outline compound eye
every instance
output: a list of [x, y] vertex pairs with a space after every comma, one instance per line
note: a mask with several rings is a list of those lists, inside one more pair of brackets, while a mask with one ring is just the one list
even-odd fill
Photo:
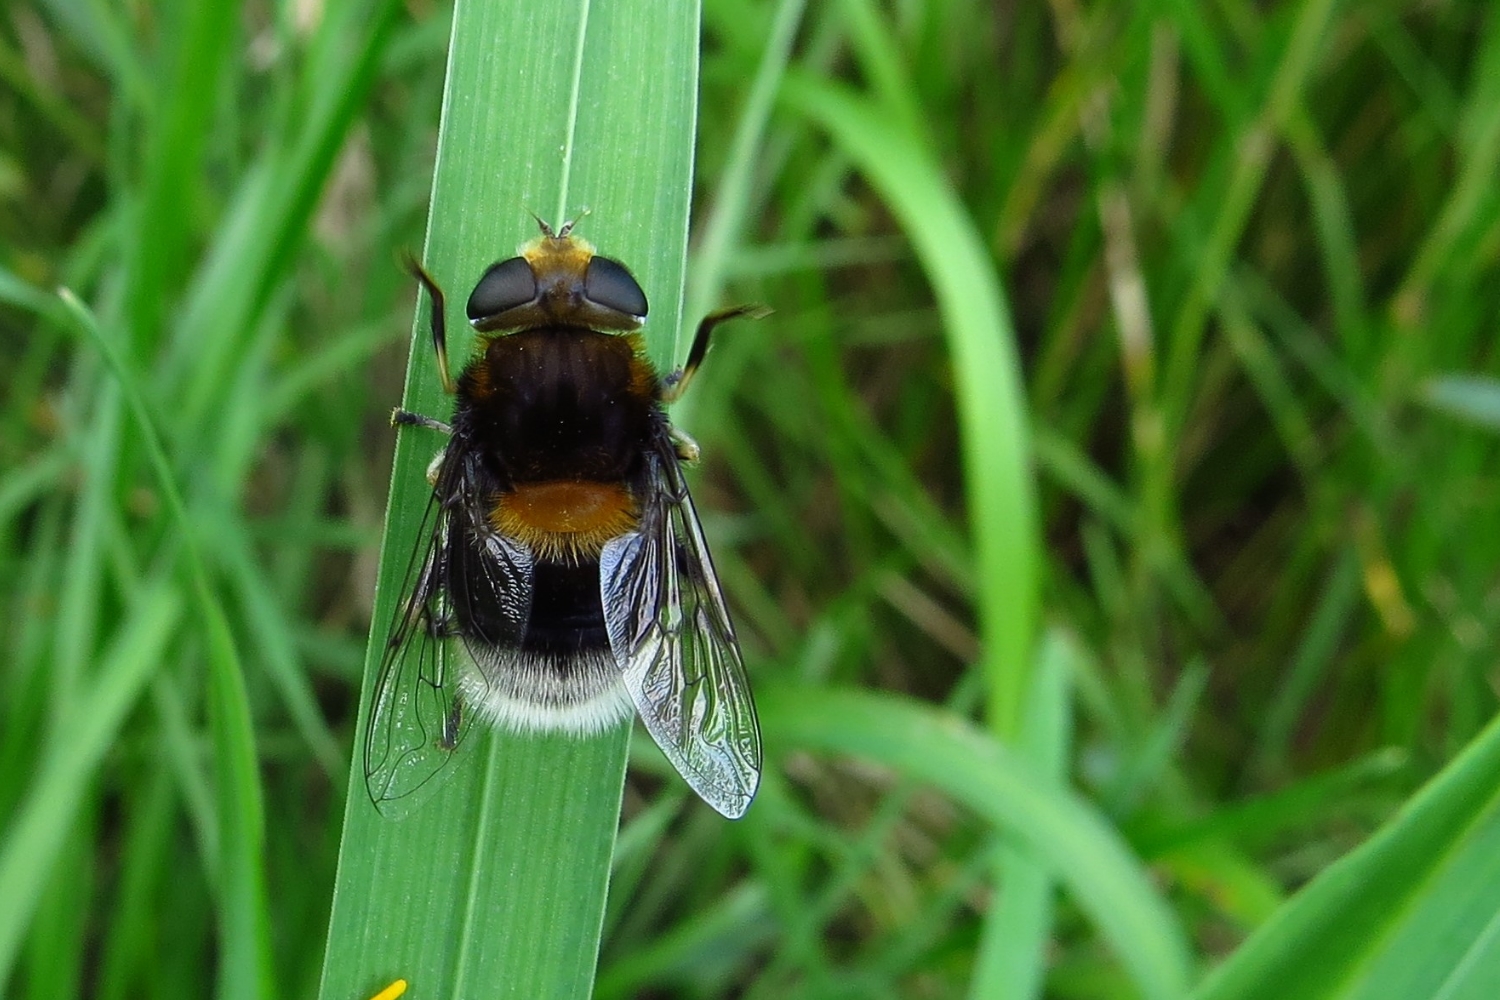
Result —
[[648, 305], [645, 294], [638, 283], [624, 266], [615, 260], [595, 255], [589, 262], [585, 277], [585, 295], [594, 304], [630, 316], [639, 318], [647, 315]]
[[467, 302], [467, 315], [472, 324], [535, 301], [538, 294], [536, 278], [529, 263], [524, 258], [516, 257], [492, 265], [479, 280]]

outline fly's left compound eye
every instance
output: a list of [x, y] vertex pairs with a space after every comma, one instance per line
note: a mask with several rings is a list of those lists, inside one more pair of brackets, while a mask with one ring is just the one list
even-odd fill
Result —
[[638, 283], [626, 268], [618, 262], [608, 258], [596, 255], [589, 261], [584, 282], [585, 295], [592, 303], [629, 316], [640, 318], [647, 314], [648, 306], [645, 294]]
[[523, 257], [515, 257], [492, 265], [479, 280], [467, 303], [467, 315], [471, 323], [476, 324], [510, 310], [534, 302], [538, 295], [537, 280], [530, 264]]

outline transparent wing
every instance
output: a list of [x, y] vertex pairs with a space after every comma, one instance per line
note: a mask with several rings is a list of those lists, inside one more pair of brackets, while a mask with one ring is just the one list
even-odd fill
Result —
[[373, 803], [384, 812], [428, 783], [445, 766], [467, 732], [471, 721], [464, 709], [449, 634], [453, 621], [451, 605], [443, 588], [449, 518], [435, 492], [425, 514], [382, 659], [366, 733], [364, 764], [367, 790]]
[[365, 782], [372, 801], [383, 813], [401, 815], [418, 805], [434, 787], [470, 729], [474, 718], [464, 687], [477, 682], [473, 671], [463, 671], [465, 651], [454, 639], [459, 633], [455, 599], [464, 601], [465, 621], [479, 621], [498, 638], [509, 635], [518, 642], [528, 616], [531, 574], [530, 554], [495, 534], [484, 522], [483, 497], [475, 487], [473, 462], [450, 446], [420, 529], [378, 675], [364, 749]]
[[762, 750], [754, 703], [735, 636], [698, 519], [669, 439], [664, 439], [648, 457], [651, 494], [644, 501], [640, 529], [607, 542], [600, 558], [602, 604], [613, 654], [622, 669], [624, 683], [653, 739], [685, 780], [704, 801], [728, 818], [740, 818], [748, 808], [759, 784]]

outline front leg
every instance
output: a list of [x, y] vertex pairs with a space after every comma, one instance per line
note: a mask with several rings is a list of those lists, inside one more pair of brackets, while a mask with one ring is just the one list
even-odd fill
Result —
[[[391, 412], [391, 424], [395, 426], [414, 426], [436, 431], [451, 437], [452, 433], [451, 425], [427, 416], [402, 409], [398, 407]], [[429, 485], [436, 486], [446, 454], [446, 446], [439, 450], [428, 465], [426, 476]]]
[[450, 374], [446, 346], [445, 300], [442, 289], [411, 253], [404, 253], [403, 262], [407, 270], [428, 292], [431, 305], [429, 317], [429, 325], [441, 381], [445, 392], [452, 395], [455, 391], [455, 386]]
[[743, 305], [722, 310], [709, 314], [700, 322], [686, 361], [683, 367], [667, 375], [663, 381], [662, 403], [669, 405], [679, 399], [684, 393], [706, 354], [713, 329], [723, 322], [737, 318], [759, 319], [771, 314], [770, 308], [759, 305]]
[[391, 426], [416, 426], [439, 432], [450, 437], [452, 433], [451, 425], [427, 416], [419, 414], [399, 408], [394, 408], [391, 415]]

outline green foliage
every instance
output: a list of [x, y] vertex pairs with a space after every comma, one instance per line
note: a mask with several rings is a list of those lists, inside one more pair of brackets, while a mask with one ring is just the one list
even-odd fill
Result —
[[[1127, 4], [726, 0], [616, 3], [91, 4], [19, 0], [0, 27], [0, 893], [0, 993], [18, 997], [369, 996], [399, 976], [424, 996], [1070, 997], [1492, 997], [1496, 984], [1496, 693], [1500, 280], [1500, 20], [1484, 5], [1302, 0]], [[701, 311], [738, 300], [771, 303], [774, 317], [725, 332], [675, 418], [705, 449], [694, 486], [761, 700], [769, 767], [747, 819], [728, 824], [692, 798], [648, 740], [477, 737], [454, 776], [400, 821], [378, 816], [364, 796], [357, 758], [364, 700], [421, 515], [430, 435], [386, 426], [393, 404], [441, 415], [445, 405], [398, 251], [415, 247], [457, 304], [482, 268], [532, 234], [527, 210], [556, 220], [589, 207], [582, 234], [636, 271], [652, 300], [650, 352], [666, 368]], [[453, 308], [450, 353], [468, 350]]]

